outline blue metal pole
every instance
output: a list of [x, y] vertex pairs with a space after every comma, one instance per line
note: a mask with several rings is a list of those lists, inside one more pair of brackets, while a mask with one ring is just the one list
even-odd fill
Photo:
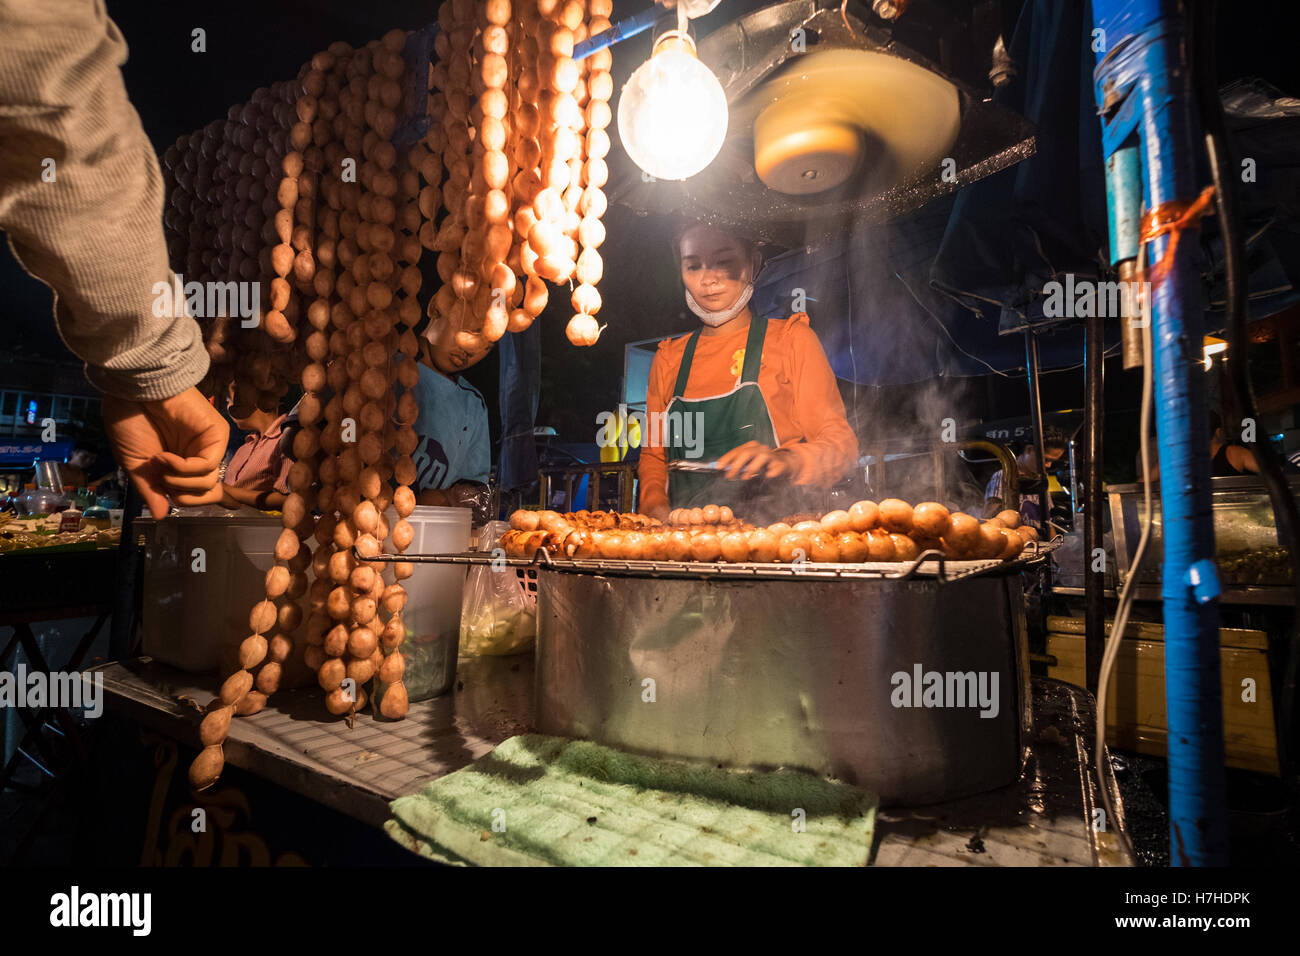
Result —
[[[1169, 260], [1164, 259], [1173, 239], [1168, 233], [1148, 244], [1148, 273], [1160, 262], [1163, 275], [1152, 283], [1155, 396], [1163, 521], [1164, 561], [1162, 591], [1165, 639], [1171, 862], [1175, 865], [1214, 866], [1228, 863], [1216, 571], [1211, 506], [1208, 422], [1201, 364], [1204, 304], [1194, 257], [1196, 244], [1187, 236]], [[1201, 192], [1194, 167], [1199, 128], [1193, 113], [1187, 10], [1182, 0], [1093, 0], [1093, 15], [1104, 49], [1098, 51], [1097, 99], [1103, 113], [1103, 139], [1108, 157], [1135, 128], [1140, 142], [1145, 204], [1149, 211], [1171, 202], [1190, 202]]]

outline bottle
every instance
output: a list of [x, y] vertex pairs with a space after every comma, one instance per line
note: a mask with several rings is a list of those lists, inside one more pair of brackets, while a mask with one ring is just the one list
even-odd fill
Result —
[[61, 511], [59, 526], [59, 533], [77, 532], [81, 530], [83, 512], [74, 506]]

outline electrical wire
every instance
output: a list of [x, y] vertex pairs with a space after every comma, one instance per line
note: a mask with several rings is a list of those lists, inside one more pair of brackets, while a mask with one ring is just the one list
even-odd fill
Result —
[[[1027, 377], [1027, 369], [1021, 369], [1024, 374], [998, 370], [984, 360], [968, 352], [957, 343], [943, 323], [915, 293], [899, 271], [895, 271], [894, 275], [905, 287], [914, 300], [939, 327], [955, 349], [971, 359], [983, 365], [993, 373], [1009, 380], [1019, 380]], [[1079, 363], [1074, 365], [1043, 371], [1039, 374], [1054, 374], [1082, 368], [1085, 363]], [[1103, 352], [1103, 360], [1118, 353], [1123, 344], [1117, 344]]]
[[1016, 377], [995, 368], [987, 362], [961, 348], [943, 324], [924, 302], [917, 296], [898, 270], [893, 273], [917, 303], [934, 322], [938, 325], [950, 342], [958, 351], [989, 369], [993, 373], [1008, 379]]
[[[1081, 362], [1074, 365], [1053, 369], [1048, 369], [1039, 373], [1043, 375], [1055, 374], [1075, 370], [1083, 367], [1086, 363]], [[1122, 342], [1117, 344], [1103, 351], [1102, 358], [1104, 359], [1112, 357], [1119, 352], [1122, 347]]]
[[[1116, 663], [1136, 592], [1135, 588], [1146, 553], [1152, 526], [1152, 509], [1149, 436], [1152, 413], [1153, 359], [1151, 302], [1144, 295], [1142, 306], [1143, 320], [1143, 347], [1142, 388], [1139, 419], [1141, 464], [1144, 496], [1140, 535], [1129, 571], [1122, 588], [1111, 630], [1102, 658], [1097, 695], [1097, 716], [1094, 755], [1099, 786], [1108, 821], [1114, 821], [1115, 830], [1130, 858], [1135, 856], [1132, 844], [1111, 802], [1106, 770], [1111, 765], [1105, 760], [1107, 711], [1110, 679]], [[1146, 269], [1146, 244], [1139, 247], [1138, 264], [1139, 275]]]

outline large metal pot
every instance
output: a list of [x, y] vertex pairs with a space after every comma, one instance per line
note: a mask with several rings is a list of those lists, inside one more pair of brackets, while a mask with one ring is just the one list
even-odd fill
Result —
[[[1020, 581], [1013, 573], [942, 582], [934, 578], [891, 580], [872, 578], [757, 580], [678, 578], [607, 574], [543, 566], [538, 572], [537, 717], [541, 732], [593, 740], [633, 752], [750, 768], [790, 767], [825, 774], [874, 790], [885, 805], [917, 805], [947, 800], [1013, 783], [1020, 771], [1023, 736], [1028, 728], [1028, 669]], [[975, 676], [944, 679], [941, 696], [923, 697], [927, 671]], [[958, 691], [979, 690], [982, 678], [987, 706], [959, 700]]]

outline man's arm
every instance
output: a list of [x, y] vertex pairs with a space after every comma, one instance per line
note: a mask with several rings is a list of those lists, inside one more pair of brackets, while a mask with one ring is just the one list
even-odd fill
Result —
[[222, 484], [222, 505], [228, 508], [236, 508], [243, 504], [262, 510], [278, 510], [282, 507], [287, 496], [283, 493], [274, 489], [263, 491], [236, 487]]
[[203, 379], [209, 362], [197, 323], [192, 318], [154, 315], [155, 285], [173, 283], [162, 226], [163, 186], [157, 158], [126, 93], [119, 67], [126, 57], [126, 44], [100, 4], [76, 0], [0, 0], [0, 151], [0, 222], [20, 263], [55, 292], [55, 319], [67, 347], [87, 363], [87, 377], [104, 393], [132, 401], [153, 401], [173, 397]]
[[1256, 454], [1251, 450], [1243, 446], [1229, 444], [1227, 448], [1227, 457], [1230, 464], [1240, 472], [1259, 474], [1260, 469]]
[[163, 191], [156, 156], [127, 97], [119, 69], [127, 54], [124, 41], [101, 4], [81, 0], [0, 0], [0, 223], [20, 264], [55, 291], [55, 320], [68, 349], [85, 361], [87, 378], [105, 393], [104, 419], [114, 451], [155, 516], [166, 515], [169, 495], [180, 504], [198, 504], [220, 498], [218, 469], [229, 426], [193, 387], [207, 373], [208, 359], [197, 324], [191, 317], [154, 314], [155, 287], [172, 283], [161, 222]]
[[486, 406], [484, 403], [476, 413], [471, 415], [471, 437], [467, 443], [468, 451], [466, 465], [458, 483], [465, 482], [487, 485], [490, 481], [491, 467], [491, 446], [490, 427]]
[[[721, 0], [682, 0], [688, 17], [693, 19], [706, 15], [718, 6]], [[658, 4], [670, 10], [676, 9], [679, 0], [655, 0]]]

